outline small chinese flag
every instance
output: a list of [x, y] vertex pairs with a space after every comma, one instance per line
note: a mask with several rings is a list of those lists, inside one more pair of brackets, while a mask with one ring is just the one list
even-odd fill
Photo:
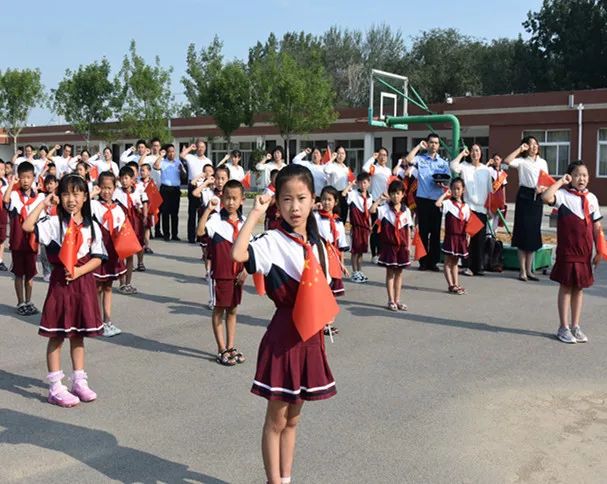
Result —
[[475, 235], [484, 227], [483, 223], [478, 216], [477, 216], [472, 212], [470, 212], [470, 217], [467, 222], [465, 230], [467, 234], [471, 237]]
[[538, 179], [537, 186], [540, 186], [549, 187], [556, 182], [554, 178], [549, 175], [548, 173], [541, 169], [539, 175]]
[[601, 228], [599, 232], [597, 242], [596, 241], [597, 247], [597, 252], [600, 253], [603, 258], [607, 260], [607, 242], [604, 235], [602, 228]]
[[499, 190], [503, 185], [506, 180], [508, 175], [505, 171], [501, 171], [497, 179], [493, 182], [492, 187], [492, 191], [495, 192]]
[[349, 183], [353, 183], [356, 179], [356, 177], [354, 173], [353, 173], [351, 169], [349, 169], [348, 176], [348, 181]]
[[241, 182], [243, 186], [246, 190], [250, 190], [251, 186], [251, 175], [250, 171], [247, 171], [244, 177]]
[[159, 209], [163, 202], [163, 199], [154, 181], [150, 179], [150, 181], [146, 187], [145, 190], [149, 200], [149, 213], [155, 215], [159, 214]]
[[339, 308], [321, 267], [314, 254], [310, 245], [306, 244], [305, 248], [306, 252], [303, 271], [301, 277], [292, 315], [295, 326], [302, 340], [306, 341], [323, 329], [325, 325], [331, 323], [339, 312]]
[[332, 154], [329, 146], [328, 145], [325, 151], [322, 156], [321, 160], [321, 164], [325, 164], [331, 161]]
[[335, 246], [329, 243], [325, 244], [327, 250], [328, 258], [329, 275], [333, 279], [341, 279], [343, 276], [343, 272], [339, 254]]
[[413, 240], [413, 245], [415, 249], [415, 260], [419, 260], [427, 255], [427, 252], [424, 246], [419, 233], [419, 229], [415, 229], [415, 234]]
[[112, 231], [112, 240], [114, 247], [116, 253], [120, 259], [124, 259], [138, 253], [142, 250], [141, 244], [139, 242], [130, 222], [126, 219], [119, 230]]
[[94, 181], [98, 179], [99, 175], [99, 172], [97, 167], [96, 166], [92, 166], [89, 170], [89, 175], [91, 179], [92, 180]]
[[72, 217], [65, 233], [59, 253], [59, 259], [72, 277], [73, 277], [75, 268], [78, 258], [77, 254], [82, 243], [82, 233]]
[[389, 187], [391, 183], [395, 181], [399, 181], [401, 179], [398, 176], [392, 175], [387, 179], [387, 187]]
[[263, 296], [266, 294], [265, 285], [265, 281], [263, 273], [257, 272], [256, 271], [253, 275], [253, 280], [256, 291], [259, 296]]
[[375, 164], [372, 164], [369, 169], [369, 172], [368, 172], [372, 177], [375, 173], [375, 169], [376, 170]]

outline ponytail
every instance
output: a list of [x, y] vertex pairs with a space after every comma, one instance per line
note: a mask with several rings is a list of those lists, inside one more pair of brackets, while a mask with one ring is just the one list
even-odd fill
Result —
[[308, 236], [308, 240], [313, 244], [311, 245], [317, 245], [319, 260], [322, 270], [326, 277], [328, 273], [327, 270], [327, 263], [326, 258], [325, 247], [322, 239], [319, 232], [315, 216], [313, 211], [310, 211], [306, 224], [306, 231]]

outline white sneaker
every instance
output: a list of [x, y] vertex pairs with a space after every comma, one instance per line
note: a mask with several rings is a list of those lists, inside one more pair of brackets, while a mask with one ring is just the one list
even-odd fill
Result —
[[379, 260], [379, 256], [375, 256], [373, 257], [372, 258], [372, 263], [374, 264], [378, 264]]
[[351, 278], [350, 277], [351, 282], [358, 283], [362, 282], [361, 275], [361, 273], [357, 271], [352, 273]]
[[588, 342], [588, 338], [587, 337], [581, 330], [579, 326], [572, 328], [571, 332], [577, 343], [584, 343]]
[[103, 324], [103, 336], [106, 337], [111, 337], [116, 335], [121, 334], [122, 331], [111, 323], [112, 322], [108, 322]]
[[369, 279], [368, 278], [364, 273], [360, 272], [359, 271], [359, 275], [361, 279], [361, 282], [365, 283], [368, 282]]
[[561, 341], [565, 343], [573, 344], [578, 343], [576, 339], [569, 328], [562, 328], [562, 327], [558, 329], [557, 338]]

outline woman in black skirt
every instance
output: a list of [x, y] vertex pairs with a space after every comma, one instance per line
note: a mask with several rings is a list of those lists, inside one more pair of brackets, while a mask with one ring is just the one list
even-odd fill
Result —
[[541, 194], [547, 187], [538, 187], [538, 178], [542, 170], [548, 173], [548, 167], [546, 161], [540, 157], [540, 147], [536, 138], [532, 136], [526, 136], [522, 141], [520, 146], [505, 158], [503, 162], [518, 170], [519, 180], [519, 189], [516, 200], [512, 246], [518, 248], [518, 255], [520, 270], [519, 277], [520, 281], [538, 281], [539, 279], [532, 273], [531, 268], [535, 251], [542, 247], [541, 224], [543, 210]]

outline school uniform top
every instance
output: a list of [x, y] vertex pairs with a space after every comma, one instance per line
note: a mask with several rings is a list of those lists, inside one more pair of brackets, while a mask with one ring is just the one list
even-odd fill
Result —
[[263, 187], [267, 187], [271, 182], [271, 178], [270, 174], [273, 170], [278, 169], [276, 170], [281, 170], [287, 165], [284, 162], [279, 165], [275, 161], [270, 161], [265, 163], [261, 162], [256, 164], [256, 170], [260, 171], [261, 178], [261, 182]]
[[310, 161], [304, 159], [307, 154], [304, 150], [296, 156], [293, 160], [293, 164], [298, 164], [304, 166], [310, 170], [312, 174], [314, 182], [314, 189], [316, 197], [320, 197], [322, 190], [328, 183], [327, 176], [325, 172], [325, 166], [321, 164], [316, 164]]
[[323, 170], [326, 176], [326, 184], [332, 186], [341, 192], [348, 186], [348, 177], [350, 172], [350, 168], [346, 164], [342, 164], [335, 162], [332, 162], [325, 164]]
[[[495, 169], [496, 168], [492, 166], [488, 167], [488, 168], [491, 174], [491, 177], [493, 181], [497, 180], [499, 176], [502, 171], [505, 171], [504, 167], [501, 167], [499, 171]], [[506, 186], [508, 184], [508, 180], [506, 179], [502, 182], [502, 187]], [[507, 169], [507, 164], [506, 167]]]
[[227, 163], [226, 165], [229, 170], [229, 179], [232, 180], [242, 181], [244, 179], [245, 175], [244, 168], [240, 165], [235, 165], [231, 163]]
[[537, 186], [540, 170], [542, 170], [548, 173], [548, 166], [545, 160], [538, 156], [534, 161], [531, 157], [523, 158], [516, 158], [509, 163], [509, 167], [517, 168], [519, 177], [519, 186], [535, 189]]
[[437, 185], [433, 177], [436, 174], [449, 174], [449, 163], [437, 154], [433, 157], [426, 153], [414, 157], [412, 164], [417, 168], [417, 178], [418, 180], [417, 197], [436, 200], [442, 195], [443, 191], [441, 187]]
[[[35, 232], [39, 243], [47, 247], [47, 254], [52, 255], [58, 254], [67, 230], [69, 221], [64, 221], [61, 227], [58, 216], [50, 216], [46, 215], [38, 220], [35, 226]], [[77, 253], [77, 258], [81, 259], [89, 255], [94, 258], [107, 259], [107, 252], [102, 240], [102, 236], [99, 224], [93, 220], [91, 224], [82, 224], [79, 229], [82, 235], [82, 241]]]
[[452, 171], [461, 176], [465, 184], [464, 199], [473, 211], [484, 214], [488, 213], [485, 205], [488, 196], [492, 191], [492, 182], [491, 171], [486, 165], [482, 164], [475, 166], [472, 163], [465, 162], [461, 163], [452, 163], [451, 166]]
[[[91, 200], [91, 211], [94, 219], [99, 225], [101, 227], [110, 232], [113, 230], [119, 230], [127, 219], [124, 211], [119, 204], [111, 204], [115, 206], [111, 210], [111, 218], [105, 215], [109, 209], [109, 205], [102, 201], [98, 200]], [[110, 228], [110, 221], [112, 225]]]
[[336, 241], [331, 228], [331, 222], [329, 218], [323, 216], [318, 212], [314, 212], [320, 236], [323, 239], [327, 242], [333, 245], [341, 251], [348, 251], [349, 247], [346, 236], [345, 229], [343, 222], [338, 218], [334, 220], [337, 237]]
[[463, 202], [459, 203], [454, 200], [449, 199], [445, 199], [442, 204], [442, 212], [445, 216], [445, 231], [450, 234], [465, 235], [466, 222], [470, 219], [471, 212], [471, 208], [468, 204]]
[[190, 153], [185, 156], [185, 161], [187, 165], [188, 171], [188, 181], [191, 181], [201, 174], [202, 174], [203, 170], [206, 165], [213, 165], [212, 161], [207, 157], [203, 155], [201, 158], [196, 155]]
[[139, 162], [140, 166], [144, 164], [148, 164], [151, 168], [150, 172], [150, 176], [157, 186], [160, 186], [161, 182], [161, 174], [160, 170], [154, 169], [154, 164], [157, 159], [159, 155], [150, 154], [145, 157], [143, 161]]
[[9, 241], [11, 250], [16, 251], [33, 251], [30, 245], [30, 236], [22, 228], [22, 224], [30, 213], [41, 203], [44, 201], [45, 197], [44, 193], [36, 193], [33, 189], [26, 193], [18, 189], [14, 189], [11, 194], [8, 204], [4, 204], [10, 218], [10, 236]]
[[180, 187], [181, 183], [181, 175], [182, 165], [179, 159], [170, 160], [166, 158], [160, 162], [160, 181], [161, 185], [169, 186], [174, 187]]
[[207, 234], [209, 238], [209, 249], [212, 253], [211, 258], [211, 273], [213, 279], [235, 279], [238, 274], [243, 270], [243, 264], [234, 262], [231, 253], [233, 245], [235, 241], [235, 226], [237, 231], [236, 234], [240, 231], [246, 219], [243, 215], [239, 215], [235, 225], [232, 225], [229, 220], [229, 214], [225, 209], [221, 209], [220, 211], [212, 214], [208, 219], [205, 228]]
[[219, 212], [221, 208], [221, 201], [220, 197], [222, 193], [215, 189], [205, 188], [201, 194], [201, 207], [205, 208], [209, 206], [210, 201], [214, 199], [219, 202], [212, 211], [214, 212]]
[[[377, 211], [378, 217], [378, 222], [381, 226], [380, 231], [380, 237], [382, 241], [391, 244], [399, 244], [396, 235], [396, 226], [397, 222], [396, 213], [390, 203], [386, 203], [378, 207]], [[414, 225], [411, 213], [408, 207], [403, 203], [401, 203], [401, 211], [398, 219], [401, 244], [404, 245], [408, 245], [408, 237], [407, 228], [411, 227]]]
[[114, 191], [113, 197], [113, 201], [114, 200], [121, 204], [124, 210], [128, 210], [130, 206], [140, 211], [143, 207], [143, 204], [149, 201], [149, 199], [146, 192], [143, 190], [135, 188], [132, 192], [128, 193], [122, 188], [119, 188]]
[[363, 164], [362, 170], [372, 175], [371, 176], [370, 193], [375, 200], [379, 199], [383, 193], [387, 191], [387, 181], [392, 175], [392, 170], [386, 165], [381, 165], [376, 162], [375, 158], [372, 157]]
[[0, 225], [8, 224], [8, 213], [2, 201], [3, 196], [8, 188], [8, 180], [2, 176], [0, 179]]
[[[350, 208], [350, 220], [352, 227], [361, 227], [370, 229], [370, 209], [373, 203], [373, 198], [371, 194], [367, 193], [366, 197], [364, 197], [360, 190], [351, 190], [347, 195], [346, 200]], [[366, 206], [366, 211], [367, 215], [365, 217], [365, 204]]]

